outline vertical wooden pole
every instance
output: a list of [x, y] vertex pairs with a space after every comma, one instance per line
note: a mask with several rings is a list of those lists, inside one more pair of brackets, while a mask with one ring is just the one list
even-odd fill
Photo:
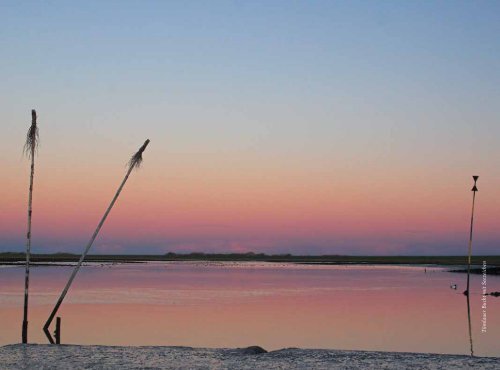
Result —
[[478, 190], [476, 184], [479, 176], [473, 176], [474, 181], [474, 185], [472, 189], [473, 194], [472, 205], [471, 219], [470, 226], [470, 231], [468, 247], [468, 256], [467, 263], [468, 261], [467, 276], [467, 286], [466, 291], [463, 293], [467, 295], [469, 294], [470, 278], [471, 257], [472, 249], [473, 229], [474, 215], [475, 199], [476, 193]]
[[32, 113], [32, 120], [30, 128], [28, 132], [27, 140], [25, 146], [25, 152], [31, 159], [30, 179], [28, 205], [28, 213], [26, 251], [25, 273], [24, 296], [23, 318], [22, 327], [22, 343], [25, 344], [28, 342], [28, 307], [29, 285], [30, 263], [31, 235], [32, 213], [32, 201], [35, 164], [34, 159], [38, 136], [37, 120], [36, 112], [33, 108]]
[[470, 353], [472, 358], [474, 355], [472, 333], [471, 317], [470, 300], [470, 276], [471, 260], [472, 248], [473, 228], [474, 214], [475, 200], [476, 192], [478, 191], [476, 183], [477, 185], [478, 176], [473, 176], [474, 184], [472, 190], [473, 194], [472, 205], [471, 219], [470, 226], [470, 231], [468, 247], [468, 257], [467, 261], [468, 265], [467, 272], [467, 285], [465, 293], [467, 302], [468, 324], [468, 328], [470, 347]]
[[61, 317], [57, 317], [56, 320], [56, 327], [54, 333], [56, 344], [60, 344], [61, 342]]

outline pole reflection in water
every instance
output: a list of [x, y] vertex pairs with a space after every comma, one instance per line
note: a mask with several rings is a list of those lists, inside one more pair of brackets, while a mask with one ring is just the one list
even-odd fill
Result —
[[470, 300], [470, 296], [468, 293], [466, 296], [467, 307], [468, 317], [468, 329], [469, 335], [470, 349], [470, 353], [472, 357], [474, 356], [473, 343], [472, 333], [471, 320]]

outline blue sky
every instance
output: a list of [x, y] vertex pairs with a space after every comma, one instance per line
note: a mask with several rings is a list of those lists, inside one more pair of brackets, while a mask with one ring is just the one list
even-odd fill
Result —
[[[500, 211], [498, 186], [500, 95], [500, 2], [494, 1], [145, 1], [27, 2], [6, 1], [0, 2], [0, 87], [2, 134], [0, 144], [8, 154], [1, 159], [8, 186], [3, 206], [13, 215], [1, 220], [10, 226], [0, 229], [0, 249], [23, 249], [26, 166], [18, 153], [31, 107], [38, 109], [41, 123], [40, 186], [48, 191], [64, 184], [68, 193], [39, 205], [47, 215], [61, 202], [95, 193], [91, 186], [111, 191], [120, 174], [122, 159], [147, 137], [152, 139], [149, 169], [145, 168], [142, 181], [153, 186], [145, 192], [156, 195], [156, 206], [142, 199], [146, 213], [161, 203], [164, 209], [172, 207], [167, 188], [191, 189], [187, 196], [179, 189], [174, 212], [191, 213], [191, 224], [203, 224], [205, 215], [191, 208], [195, 198], [203, 208], [216, 210], [221, 223], [242, 233], [226, 235], [221, 230], [206, 234], [183, 223], [170, 230], [167, 217], [153, 240], [145, 236], [121, 238], [104, 232], [128, 253], [150, 244], [152, 252], [174, 249], [184, 244], [198, 250], [214, 247], [217, 243], [304, 253], [308, 251], [370, 253], [371, 221], [370, 203], [394, 211], [373, 239], [381, 239], [392, 246], [386, 250], [397, 253], [432, 250], [441, 244], [447, 253], [462, 252], [460, 229], [466, 229], [468, 195], [446, 198], [443, 224], [416, 242], [403, 232], [413, 225], [400, 225], [399, 205], [415, 210], [414, 198], [422, 195], [422, 202], [434, 200], [441, 194], [454, 194], [454, 186], [467, 188], [473, 171], [487, 177], [486, 187], [482, 246], [484, 252], [494, 251], [500, 238], [494, 226]], [[49, 250], [54, 243], [75, 247], [84, 241], [109, 193], [92, 197], [96, 204], [78, 210], [89, 223], [72, 228], [72, 236], [57, 233], [57, 216], [45, 217], [43, 227], [53, 232], [39, 239], [39, 247]], [[305, 215], [286, 211], [298, 206], [297, 196], [309, 201], [307, 227], [317, 225], [319, 236], [294, 236], [295, 227]], [[283, 213], [276, 212], [270, 204], [295, 182], [299, 184], [282, 201]], [[401, 201], [378, 193], [389, 175], [398, 178], [389, 184]], [[245, 214], [250, 197], [263, 206], [236, 223], [233, 214]], [[121, 208], [116, 210], [117, 230], [134, 215]], [[408, 223], [419, 222], [424, 230], [429, 227], [420, 212], [408, 213]], [[331, 207], [350, 216], [345, 232]], [[345, 204], [333, 194], [349, 187], [359, 195], [347, 194]], [[227, 195], [218, 199], [221, 209], [211, 203], [214, 192]], [[356, 223], [362, 227], [362, 237], [351, 230]], [[463, 209], [462, 219], [454, 218], [456, 209]], [[332, 216], [331, 224], [323, 224], [325, 215]], [[255, 224], [260, 218], [269, 221], [265, 226]], [[428, 196], [419, 192], [428, 185]], [[267, 225], [277, 233], [270, 237]], [[76, 178], [92, 179], [91, 184]]]

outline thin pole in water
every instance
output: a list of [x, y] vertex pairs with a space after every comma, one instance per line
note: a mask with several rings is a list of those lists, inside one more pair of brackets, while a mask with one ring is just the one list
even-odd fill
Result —
[[48, 329], [55, 316], [67, 293], [74, 279], [86, 256], [97, 236], [107, 217], [120, 194], [133, 169], [139, 168], [142, 162], [142, 154], [151, 140], [147, 139], [141, 147], [131, 158], [128, 164], [128, 169], [126, 174], [112, 200], [86, 247], [72, 273], [56, 304], [44, 326], [43, 329], [47, 337], [51, 344], [55, 343]]
[[31, 125], [26, 136], [26, 141], [24, 147], [24, 153], [31, 159], [30, 180], [28, 203], [28, 213], [26, 251], [25, 276], [24, 297], [23, 319], [22, 326], [22, 343], [25, 344], [28, 342], [28, 305], [29, 285], [30, 263], [31, 237], [32, 211], [32, 199], [33, 193], [34, 173], [35, 163], [34, 159], [38, 144], [38, 132], [36, 111], [34, 109], [31, 111], [32, 117]]
[[472, 190], [473, 194], [472, 205], [471, 219], [470, 226], [470, 231], [468, 247], [468, 258], [467, 263], [468, 261], [467, 276], [467, 286], [464, 292], [465, 296], [466, 294], [468, 317], [468, 327], [471, 357], [474, 356], [471, 321], [470, 298], [469, 290], [470, 286], [470, 276], [471, 260], [472, 248], [473, 226], [474, 217], [475, 199], [476, 193], [478, 190], [477, 185], [477, 181], [479, 176], [473, 176], [474, 184]]
[[471, 256], [472, 249], [473, 229], [474, 216], [475, 200], [476, 192], [478, 191], [477, 186], [477, 181], [479, 176], [473, 176], [474, 184], [474, 185], [471, 191], [473, 192], [472, 205], [471, 219], [470, 226], [470, 231], [468, 247], [468, 257], [467, 282], [467, 286], [466, 290], [464, 294], [469, 295], [470, 278]]

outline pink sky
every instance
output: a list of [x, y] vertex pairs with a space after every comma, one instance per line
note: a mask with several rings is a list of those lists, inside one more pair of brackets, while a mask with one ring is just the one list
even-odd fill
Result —
[[[93, 253], [164, 253], [170, 251], [243, 252], [250, 251], [271, 253], [332, 254], [462, 254], [466, 245], [470, 213], [472, 177], [464, 175], [444, 176], [428, 181], [427, 169], [412, 174], [401, 171], [399, 176], [388, 175], [380, 168], [362, 173], [356, 169], [349, 171], [323, 169], [324, 172], [301, 168], [275, 168], [249, 163], [231, 168], [226, 164], [212, 171], [201, 163], [195, 168], [187, 167], [180, 169], [168, 160], [163, 172], [159, 160], [151, 159], [155, 151], [145, 153], [144, 167], [132, 175], [93, 248]], [[80, 251], [102, 215], [124, 173], [123, 161], [96, 169], [86, 168], [79, 163], [77, 167], [65, 166], [63, 172], [43, 164], [44, 155], [40, 155], [35, 180], [33, 224], [33, 251]], [[3, 211], [0, 216], [0, 232], [3, 250], [22, 250], [26, 221], [26, 207], [27, 161], [20, 161], [8, 169], [8, 186], [4, 191]], [[497, 230], [496, 217], [500, 212], [498, 187], [488, 178], [480, 177], [477, 202], [476, 237], [478, 253], [495, 253], [500, 234]]]

